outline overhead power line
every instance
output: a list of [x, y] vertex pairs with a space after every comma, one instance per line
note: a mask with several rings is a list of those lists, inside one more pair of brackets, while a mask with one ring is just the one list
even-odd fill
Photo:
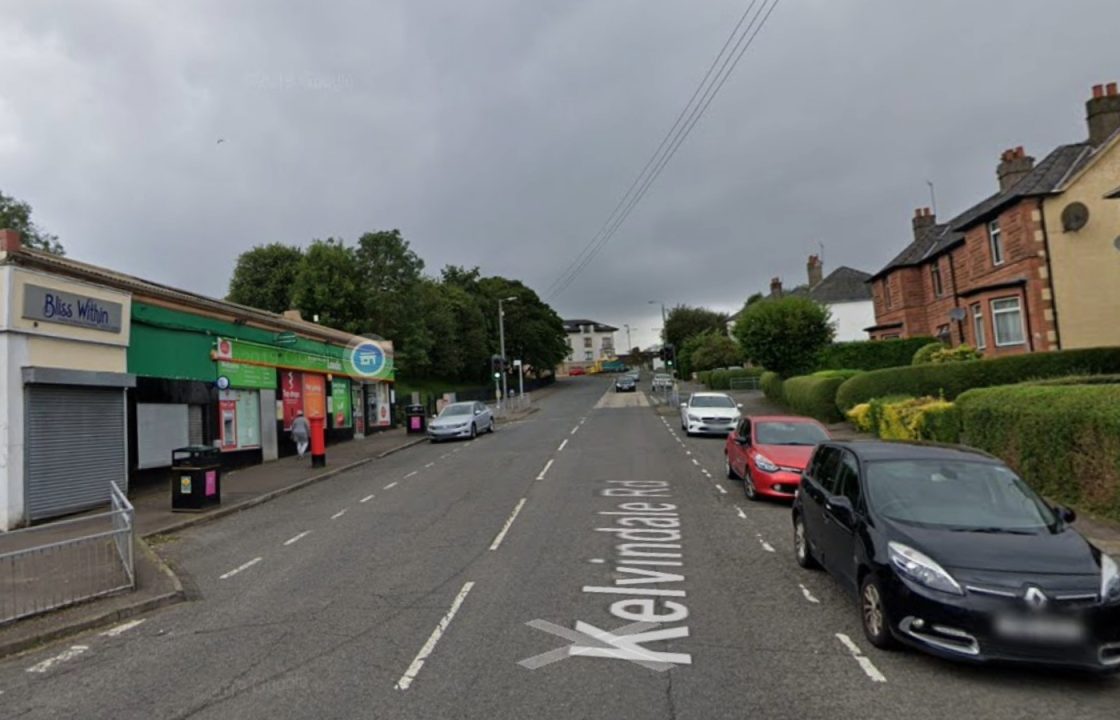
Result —
[[704, 114], [757, 36], [781, 0], [752, 0], [668, 132], [601, 227], [568, 267], [555, 279], [546, 292], [551, 300], [565, 291], [610, 241], [648, 191]]

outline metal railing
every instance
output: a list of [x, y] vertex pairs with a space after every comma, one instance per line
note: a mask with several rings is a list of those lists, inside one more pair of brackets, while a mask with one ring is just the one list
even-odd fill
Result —
[[760, 378], [755, 376], [732, 378], [729, 381], [729, 390], [757, 390], [761, 388], [760, 382]]
[[134, 589], [136, 581], [134, 558], [134, 508], [115, 482], [110, 484], [110, 511], [0, 534], [0, 624], [6, 623], [112, 593]]

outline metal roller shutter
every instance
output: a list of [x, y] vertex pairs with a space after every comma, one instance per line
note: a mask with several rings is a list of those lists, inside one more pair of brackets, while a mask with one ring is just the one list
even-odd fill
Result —
[[28, 517], [33, 521], [78, 511], [107, 503], [109, 499], [109, 483], [114, 480], [127, 493], [127, 455], [125, 427], [124, 394], [120, 388], [85, 387], [60, 385], [27, 385], [26, 460]]

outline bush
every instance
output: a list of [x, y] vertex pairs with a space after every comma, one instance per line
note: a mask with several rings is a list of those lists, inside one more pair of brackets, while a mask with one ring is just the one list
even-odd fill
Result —
[[1029, 380], [1078, 374], [1120, 373], [1120, 347], [1036, 353], [939, 365], [930, 364], [886, 369], [862, 373], [845, 381], [837, 393], [837, 405], [845, 412], [858, 404], [891, 394], [907, 394], [915, 396], [941, 396], [951, 401], [965, 391], [974, 388], [1014, 384]]
[[929, 362], [936, 364], [942, 364], [954, 362], [960, 362], [981, 359], [984, 355], [967, 344], [963, 344], [954, 348], [942, 348], [931, 354]]
[[873, 429], [871, 421], [871, 403], [860, 403], [847, 412], [847, 417], [857, 429], [863, 432], [871, 433]]
[[958, 443], [960, 438], [960, 425], [959, 416], [953, 404], [939, 398], [925, 397], [921, 398], [898, 397], [890, 399], [879, 399], [857, 405], [849, 411], [848, 417], [858, 429], [884, 439], [895, 440], [918, 440], [952, 444]]
[[935, 342], [931, 337], [917, 337], [904, 339], [873, 341], [840, 342], [829, 345], [821, 352], [818, 365], [821, 369], [850, 368], [866, 371], [910, 365], [916, 352], [925, 345]]
[[1105, 385], [1120, 384], [1120, 374], [1102, 374], [1098, 375], [1083, 375], [1069, 376], [1032, 381], [1028, 384], [1042, 386], [1092, 385]]
[[785, 404], [785, 399], [783, 389], [783, 381], [778, 373], [767, 371], [761, 375], [760, 381], [763, 392], [768, 399], [776, 403]]
[[891, 405], [908, 402], [914, 399], [910, 396], [902, 395], [892, 395], [881, 398], [875, 398], [868, 403], [869, 409], [867, 420], [868, 430], [872, 434], [877, 437], [881, 437], [881, 430], [884, 422], [885, 408]]
[[[842, 421], [843, 417], [836, 405], [836, 392], [840, 386], [850, 375], [840, 371], [826, 371], [818, 374], [794, 377], [784, 381], [782, 390], [785, 402], [794, 412], [812, 417], [822, 422], [831, 423]], [[849, 373], [858, 373], [858, 371], [849, 371]]]
[[812, 373], [812, 377], [825, 378], [838, 378], [847, 379], [862, 372], [861, 370], [845, 369], [831, 369], [827, 370], [823, 370]]
[[832, 341], [835, 332], [828, 309], [805, 297], [790, 296], [781, 299], [760, 301], [746, 306], [737, 320], [733, 331], [747, 357], [755, 363], [788, 377], [816, 370], [821, 351]]
[[762, 368], [736, 368], [729, 370], [714, 370], [703, 373], [698, 373], [698, 377], [702, 383], [712, 390], [730, 390], [731, 380], [740, 378], [759, 377], [763, 374]]
[[911, 364], [916, 365], [930, 363], [933, 355], [945, 349], [945, 346], [940, 342], [934, 342], [922, 346], [914, 353]]
[[1120, 387], [1102, 386], [1047, 386], [1024, 384], [971, 390], [960, 396], [956, 404], [960, 415], [963, 439], [970, 444], [1000, 457], [1019, 473], [1033, 488], [1054, 501], [1071, 505], [1120, 520]]

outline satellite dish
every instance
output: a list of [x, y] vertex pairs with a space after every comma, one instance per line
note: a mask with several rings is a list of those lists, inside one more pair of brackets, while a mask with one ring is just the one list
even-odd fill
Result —
[[1089, 210], [1087, 206], [1080, 202], [1073, 202], [1066, 206], [1062, 211], [1061, 218], [1063, 230], [1067, 232], [1076, 232], [1083, 228], [1087, 223], [1089, 219]]
[[966, 311], [962, 308], [954, 308], [950, 310], [949, 316], [953, 320], [959, 322], [966, 318]]

